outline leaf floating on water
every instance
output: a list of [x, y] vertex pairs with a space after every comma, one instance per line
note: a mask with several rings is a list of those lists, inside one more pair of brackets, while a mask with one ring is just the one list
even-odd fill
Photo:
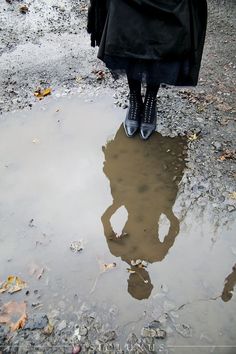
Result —
[[34, 92], [34, 96], [38, 98], [40, 100], [49, 95], [52, 93], [52, 89], [50, 88], [43, 89], [39, 88]]
[[12, 276], [12, 275], [8, 277], [6, 281], [0, 284], [0, 293], [2, 293], [7, 292], [11, 294], [17, 292], [21, 290], [27, 286], [27, 283], [20, 278], [16, 276]]
[[134, 274], [135, 273], [137, 272], [129, 268], [127, 268], [128, 273]]
[[116, 263], [114, 262], [109, 264], [104, 263], [106, 264], [101, 264], [100, 267], [101, 267], [101, 271], [104, 272], [115, 268], [116, 267]]
[[0, 323], [5, 324], [10, 326], [11, 331], [15, 331], [24, 327], [27, 319], [26, 308], [26, 304], [27, 303], [23, 302], [18, 303], [18, 302], [13, 301], [7, 303], [2, 306], [0, 316]]

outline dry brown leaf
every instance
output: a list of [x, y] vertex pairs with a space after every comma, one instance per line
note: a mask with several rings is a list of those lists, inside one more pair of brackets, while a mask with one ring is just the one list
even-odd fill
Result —
[[104, 263], [106, 264], [101, 264], [100, 267], [102, 272], [104, 272], [115, 268], [116, 267], [116, 263], [114, 262], [109, 264]]
[[38, 98], [40, 100], [49, 95], [52, 93], [52, 89], [50, 88], [43, 89], [39, 88], [34, 92], [34, 96]]
[[13, 293], [17, 292], [21, 290], [27, 286], [27, 283], [20, 278], [16, 276], [11, 276], [13, 275], [9, 276], [8, 276], [7, 280], [1, 284], [0, 285], [0, 293], [2, 293], [7, 292], [12, 294]]
[[5, 324], [10, 326], [11, 331], [15, 331], [24, 327], [27, 319], [26, 308], [26, 304], [27, 303], [23, 302], [18, 303], [18, 302], [13, 301], [7, 303], [2, 306], [0, 313], [0, 323]]

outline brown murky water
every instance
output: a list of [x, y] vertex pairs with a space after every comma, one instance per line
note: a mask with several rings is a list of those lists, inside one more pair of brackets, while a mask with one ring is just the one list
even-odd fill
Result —
[[[0, 280], [4, 280], [9, 274], [18, 275], [28, 282], [29, 296], [22, 291], [11, 296], [3, 294], [0, 299], [3, 303], [10, 299], [27, 299], [29, 304], [39, 301], [46, 313], [58, 307], [71, 314], [78, 312], [81, 305], [92, 304], [100, 311], [108, 307], [117, 314], [116, 325], [122, 342], [131, 330], [138, 334], [142, 326], [168, 312], [170, 320], [167, 343], [171, 352], [184, 353], [236, 353], [235, 327], [236, 323], [234, 314], [236, 309], [235, 297], [233, 291], [236, 282], [235, 263], [235, 235], [236, 225], [215, 228], [208, 220], [207, 211], [200, 219], [192, 211], [182, 210], [181, 201], [185, 196], [177, 188], [185, 172], [185, 158], [187, 147], [186, 139], [163, 137], [157, 133], [147, 142], [142, 142], [138, 136], [134, 139], [126, 138], [121, 125], [125, 111], [113, 107], [112, 99], [100, 95], [92, 103], [73, 97], [41, 102], [30, 111], [16, 112], [2, 116], [0, 126]], [[71, 241], [83, 240], [84, 250], [76, 254], [70, 250]], [[131, 264], [139, 259], [148, 262], [147, 268], [140, 268]], [[117, 267], [101, 273], [101, 264], [113, 264]], [[40, 279], [35, 275], [41, 269], [45, 269]], [[191, 327], [191, 331], [183, 331], [182, 324]]]

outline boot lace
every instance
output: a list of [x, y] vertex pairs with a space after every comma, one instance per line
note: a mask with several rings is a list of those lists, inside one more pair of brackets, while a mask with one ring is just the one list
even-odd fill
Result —
[[152, 124], [154, 122], [155, 116], [156, 98], [154, 96], [148, 95], [150, 96], [147, 96], [145, 103], [144, 111], [144, 115], [143, 122], [148, 124]]
[[129, 116], [129, 120], [137, 120], [138, 118], [138, 111], [140, 110], [141, 106], [140, 100], [137, 94], [135, 93], [130, 93], [130, 101]]

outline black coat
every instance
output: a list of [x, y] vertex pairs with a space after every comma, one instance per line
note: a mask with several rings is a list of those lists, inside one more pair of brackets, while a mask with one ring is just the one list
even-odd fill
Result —
[[179, 60], [188, 57], [190, 65], [188, 76], [178, 82], [179, 85], [195, 85], [197, 84], [205, 38], [207, 19], [207, 7], [206, 0], [91, 0], [88, 17], [88, 31], [91, 35], [91, 46], [100, 45], [98, 56], [101, 60], [105, 54], [116, 56], [144, 59], [171, 60]]

